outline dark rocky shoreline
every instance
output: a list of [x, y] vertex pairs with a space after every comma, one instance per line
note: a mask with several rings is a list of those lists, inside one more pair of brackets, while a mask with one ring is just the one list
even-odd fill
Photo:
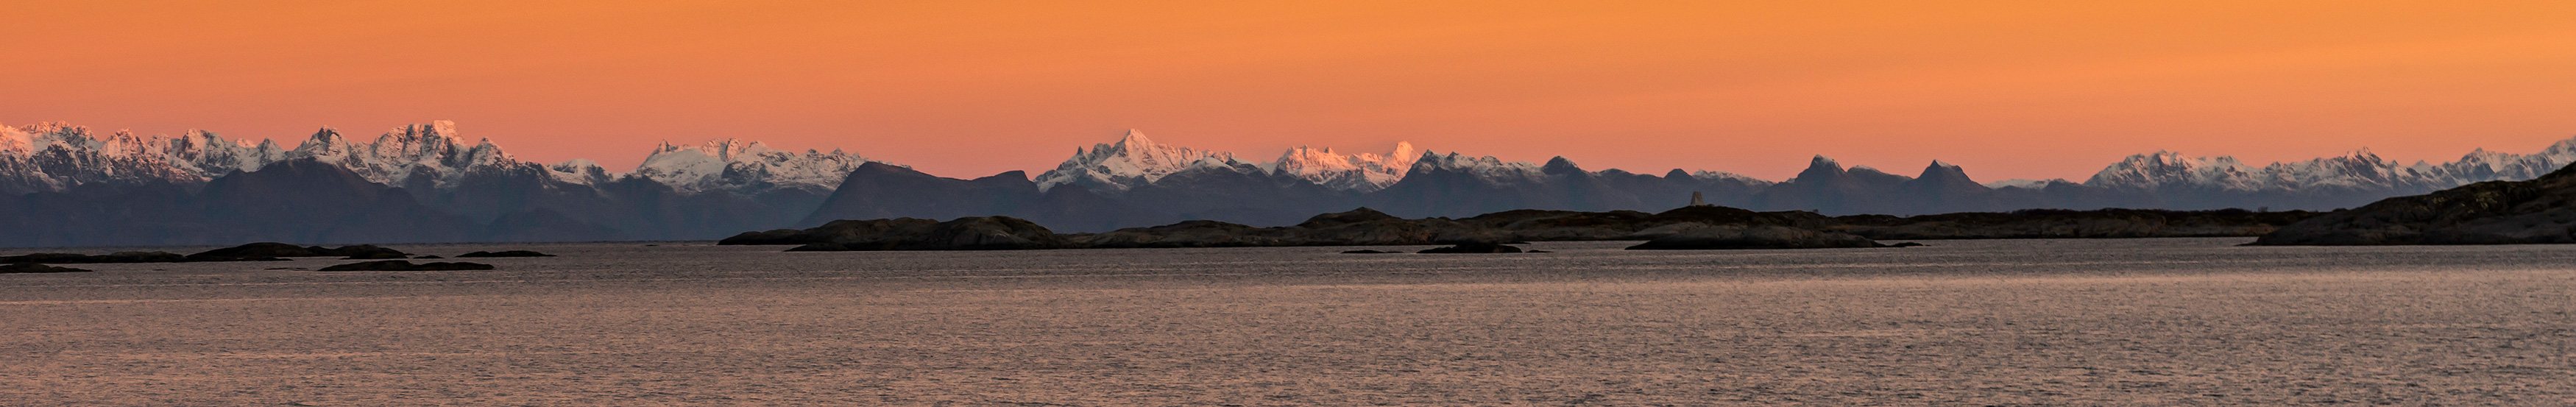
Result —
[[[451, 270], [491, 270], [491, 265], [464, 262], [413, 264], [406, 261], [383, 259], [436, 259], [440, 256], [417, 256], [397, 250], [373, 245], [352, 245], [333, 248], [321, 246], [304, 246], [273, 242], [257, 242], [185, 255], [156, 251], [129, 251], [100, 255], [69, 253], [35, 253], [13, 256], [0, 256], [0, 265], [11, 267], [11, 273], [86, 271], [79, 269], [45, 268], [43, 264], [164, 263], [268, 261], [287, 261], [294, 257], [339, 257], [343, 260], [384, 260], [380, 261], [353, 263], [325, 267], [320, 271], [428, 271]], [[510, 250], [495, 252], [470, 252], [457, 257], [555, 257], [548, 254], [524, 250]]]
[[2493, 181], [2476, 183], [2423, 195], [2389, 198], [2350, 210], [2337, 211], [2293, 224], [2263, 236], [2248, 245], [2470, 245], [2493, 244], [2555, 244], [2576, 243], [2576, 163], [2529, 181]]
[[724, 245], [800, 245], [790, 251], [946, 250], [1016, 250], [1039, 249], [1420, 245], [1530, 241], [1668, 240], [1638, 248], [1787, 248], [1882, 247], [1873, 240], [2043, 238], [2102, 238], [2256, 236], [2317, 214], [2305, 211], [2259, 212], [2240, 210], [2190, 211], [2114, 209], [2082, 211], [2034, 210], [1999, 213], [1964, 213], [1902, 217], [1874, 215], [1831, 217], [1803, 211], [1760, 212], [1720, 206], [1689, 206], [1658, 213], [1630, 211], [1590, 212], [1533, 210], [1511, 210], [1458, 219], [1442, 218], [1404, 219], [1366, 208], [1319, 215], [1297, 225], [1269, 228], [1202, 220], [1092, 234], [1058, 234], [1032, 222], [1004, 216], [969, 217], [946, 221], [908, 218], [834, 221], [817, 228], [747, 232], [718, 242]]

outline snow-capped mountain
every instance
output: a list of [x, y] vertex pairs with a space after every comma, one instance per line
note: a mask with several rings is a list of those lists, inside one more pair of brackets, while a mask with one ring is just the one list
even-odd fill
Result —
[[[727, 138], [694, 145], [674, 145], [664, 141], [630, 175], [663, 183], [683, 192], [730, 189], [745, 192], [774, 188], [801, 189], [825, 194], [837, 187], [850, 172], [870, 160], [837, 149], [827, 153], [809, 149], [801, 153], [770, 148], [763, 143]], [[581, 168], [580, 162], [557, 165], [571, 171]]]
[[1696, 170], [1688, 173], [1692, 178], [1703, 181], [1728, 180], [1740, 182], [1751, 185], [1761, 186], [1774, 184], [1775, 182], [1760, 179], [1749, 176], [1728, 172], [1713, 171], [1705, 170]]
[[59, 190], [87, 183], [196, 183], [237, 170], [252, 170], [289, 154], [271, 142], [252, 143], [225, 139], [213, 133], [193, 130], [180, 137], [144, 137], [121, 131], [98, 138], [86, 127], [47, 122], [15, 127], [0, 126], [0, 192], [15, 193]]
[[1367, 192], [1379, 190], [1400, 180], [1422, 156], [1409, 142], [1398, 142], [1392, 153], [1383, 155], [1369, 153], [1343, 154], [1337, 153], [1328, 148], [1318, 149], [1306, 146], [1289, 149], [1276, 161], [1267, 166], [1273, 173], [1302, 179], [1337, 190]]
[[435, 188], [455, 188], [468, 174], [480, 172], [513, 171], [537, 172], [543, 170], [543, 166], [518, 160], [505, 152], [487, 139], [478, 140], [470, 146], [464, 144], [452, 121], [439, 120], [426, 124], [413, 124], [393, 128], [368, 142], [355, 142], [341, 135], [336, 129], [323, 128], [286, 155], [285, 159], [310, 158], [320, 162], [337, 164], [371, 181], [391, 185], [412, 185], [417, 177]]
[[[1056, 169], [1041, 174], [1034, 180], [1043, 191], [1064, 184], [1078, 184], [1095, 191], [1116, 193], [1155, 183], [1172, 174], [1195, 169], [1251, 173], [1300, 180], [1336, 191], [1367, 193], [1382, 190], [1404, 180], [1407, 175], [1424, 170], [1461, 173], [1499, 185], [1528, 184], [1547, 175], [1546, 166], [1528, 162], [1506, 162], [1494, 157], [1421, 151], [1409, 142], [1398, 142], [1394, 150], [1387, 154], [1338, 152], [1328, 148], [1301, 146], [1285, 150], [1276, 161], [1256, 163], [1243, 161], [1230, 152], [1208, 151], [1153, 142], [1137, 130], [1130, 130], [1119, 141], [1080, 148]], [[1702, 170], [1686, 174], [1700, 181], [1725, 180], [1753, 185], [1767, 185], [1773, 183], [1737, 174]]]
[[2169, 151], [2133, 155], [2098, 172], [2083, 185], [2104, 188], [2151, 191], [2177, 188], [2226, 191], [2295, 191], [2322, 188], [2355, 189], [2381, 189], [2416, 192], [2453, 187], [2481, 181], [2530, 179], [2576, 161], [2576, 139], [2562, 140], [2535, 154], [2500, 153], [2479, 149], [2454, 162], [2436, 165], [2422, 162], [2402, 164], [2379, 157], [2365, 149], [2345, 155], [2252, 167], [2232, 157], [2188, 157]]
[[54, 123], [43, 123], [0, 130], [0, 167], [8, 176], [37, 181], [28, 189], [53, 191], [87, 183], [114, 182], [200, 183], [236, 171], [253, 171], [284, 160], [309, 159], [339, 165], [373, 182], [400, 186], [417, 175], [439, 187], [450, 187], [468, 172], [491, 170], [534, 170], [540, 167], [517, 161], [486, 140], [469, 147], [460, 143], [452, 122], [440, 121], [394, 128], [370, 142], [351, 141], [334, 129], [324, 128], [293, 149], [282, 149], [273, 141], [229, 140], [207, 131], [193, 130], [179, 137], [142, 137], [123, 130], [105, 137], [93, 137], [88, 128]]
[[197, 184], [236, 171], [255, 171], [267, 165], [286, 160], [309, 159], [341, 166], [372, 182], [398, 186], [424, 185], [441, 189], [453, 188], [472, 174], [530, 173], [568, 184], [595, 185], [633, 176], [660, 182], [686, 193], [719, 190], [748, 193], [782, 188], [827, 193], [866, 159], [843, 151], [781, 151], [756, 142], [725, 138], [696, 145], [660, 144], [634, 172], [614, 173], [585, 158], [545, 166], [519, 160], [484, 138], [468, 144], [451, 120], [393, 127], [370, 140], [353, 139], [332, 128], [322, 128], [292, 149], [281, 148], [274, 140], [230, 140], [209, 132], [193, 130], [179, 137], [139, 136], [123, 131], [96, 137], [89, 128], [49, 122], [15, 127], [0, 126], [0, 193], [56, 191], [91, 182]]
[[2008, 179], [1983, 183], [1982, 185], [1992, 189], [2015, 188], [2037, 189], [2045, 187], [2053, 183], [2071, 183], [2073, 182], [2062, 179], [2041, 180], [2021, 179]]
[[1495, 157], [1487, 156], [1478, 157], [1452, 152], [1447, 154], [1426, 153], [1415, 162], [1410, 171], [1415, 172], [1441, 171], [1468, 174], [1474, 177], [1494, 184], [1505, 185], [1525, 183], [1544, 178], [1546, 174], [1541, 165], [1528, 162], [1505, 162]]
[[1201, 151], [1186, 147], [1157, 144], [1138, 131], [1130, 129], [1119, 141], [1112, 144], [1096, 144], [1089, 150], [1077, 147], [1075, 154], [1053, 170], [1040, 174], [1035, 180], [1041, 191], [1068, 184], [1080, 185], [1096, 191], [1122, 191], [1153, 182], [1173, 173], [1192, 168], [1230, 168], [1252, 164], [1236, 159], [1231, 152]]

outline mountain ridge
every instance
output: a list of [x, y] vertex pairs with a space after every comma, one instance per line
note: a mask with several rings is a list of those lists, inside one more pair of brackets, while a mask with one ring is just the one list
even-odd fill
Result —
[[[2108, 166], [2085, 181], [1975, 180], [1967, 168], [1936, 160], [1911, 176], [1841, 163], [1819, 154], [1799, 175], [1779, 182], [1705, 169], [1638, 173], [1617, 169], [1589, 170], [1561, 155], [1539, 163], [1427, 150], [1402, 142], [1387, 154], [1338, 152], [1330, 148], [1294, 147], [1263, 163], [1233, 153], [1157, 143], [1137, 131], [1077, 151], [1055, 169], [1033, 176], [1019, 170], [972, 179], [938, 177], [844, 151], [781, 151], [752, 140], [720, 138], [693, 144], [662, 142], [633, 171], [615, 172], [583, 158], [544, 165], [518, 159], [487, 139], [467, 139], [451, 121], [393, 127], [368, 140], [323, 127], [290, 149], [273, 140], [238, 140], [195, 129], [178, 136], [139, 136], [125, 130], [102, 135], [84, 127], [52, 122], [0, 127], [0, 199], [20, 201], [24, 208], [61, 208], [56, 202], [149, 206], [118, 199], [197, 205], [199, 191], [217, 180], [289, 161], [308, 161], [342, 168], [364, 181], [403, 191], [424, 209], [490, 230], [516, 230], [504, 238], [591, 239], [704, 239], [744, 231], [808, 225], [841, 218], [1017, 216], [1069, 231], [1094, 231], [1204, 219], [1263, 226], [1291, 225], [1308, 215], [1365, 206], [1408, 217], [1468, 216], [1507, 210], [1656, 211], [1682, 205], [1696, 192], [1714, 204], [1760, 210], [1804, 210], [1833, 215], [1992, 212], [2034, 208], [2333, 209], [2482, 181], [2529, 178], [2576, 161], [2576, 138], [2527, 155], [2477, 149], [2452, 162], [2400, 164], [2361, 149], [2346, 155], [2253, 166], [2231, 157], [2193, 157], [2169, 151], [2136, 154]], [[152, 237], [112, 232], [64, 232], [47, 240], [0, 240], [0, 245], [149, 243]], [[52, 222], [41, 209], [8, 215], [29, 226]], [[505, 235], [478, 231], [470, 239]]]

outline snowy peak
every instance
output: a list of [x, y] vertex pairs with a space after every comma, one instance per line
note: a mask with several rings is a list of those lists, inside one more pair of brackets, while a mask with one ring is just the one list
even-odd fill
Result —
[[2174, 188], [2234, 191], [2329, 189], [2388, 189], [2417, 192], [2454, 187], [2481, 181], [2532, 179], [2576, 161], [2576, 139], [2558, 141], [2542, 151], [2528, 155], [2495, 152], [2479, 148], [2456, 161], [2440, 165], [2425, 163], [2403, 164], [2383, 158], [2363, 148], [2344, 155], [2253, 167], [2231, 157], [2188, 157], [2169, 151], [2135, 155], [2109, 166], [2084, 183], [2088, 186], [2143, 190]]
[[2186, 157], [2177, 152], [2160, 150], [2156, 152], [2129, 156], [2099, 172], [2084, 183], [2089, 186], [2115, 188], [2152, 190], [2172, 186], [2193, 186], [2231, 190], [2252, 190], [2258, 187], [2250, 174], [2255, 170], [2232, 157]]
[[1527, 162], [1504, 162], [1493, 156], [1472, 157], [1453, 152], [1445, 155], [1431, 152], [1427, 152], [1416, 161], [1410, 172], [1419, 173], [1438, 171], [1465, 173], [1494, 184], [1514, 184], [1528, 182], [1538, 182], [1547, 175], [1540, 165]]
[[0, 128], [0, 193], [55, 191], [81, 184], [100, 181], [198, 183], [236, 171], [254, 171], [272, 163], [305, 158], [340, 166], [372, 182], [398, 186], [452, 188], [479, 174], [540, 177], [571, 184], [600, 184], [635, 175], [668, 184], [687, 193], [715, 189], [755, 193], [780, 187], [828, 192], [865, 159], [842, 151], [780, 151], [755, 142], [726, 138], [695, 145], [661, 144], [634, 174], [611, 173], [590, 160], [575, 160], [545, 166], [518, 160], [487, 139], [466, 140], [453, 121], [438, 121], [394, 127], [369, 140], [352, 138], [333, 128], [320, 128], [290, 150], [268, 139], [256, 143], [226, 139], [210, 132], [192, 130], [180, 136], [138, 136], [125, 131], [99, 137], [84, 127], [52, 123]]
[[332, 128], [322, 128], [289, 153], [287, 159], [310, 158], [320, 162], [337, 164], [373, 182], [391, 185], [426, 185], [441, 188], [454, 187], [469, 174], [490, 172], [537, 171], [542, 166], [517, 160], [486, 139], [465, 145], [453, 121], [440, 120], [425, 124], [413, 124], [391, 128], [368, 142], [354, 141]]
[[286, 154], [271, 143], [252, 144], [228, 140], [209, 132], [191, 130], [181, 137], [139, 136], [123, 130], [104, 136], [96, 136], [86, 127], [47, 122], [17, 127], [0, 126], [0, 192], [15, 193], [56, 190], [93, 182], [154, 183], [196, 183], [237, 170], [251, 170], [282, 158]]
[[1810, 166], [1791, 179], [1793, 181], [1823, 182], [1839, 178], [1846, 174], [1846, 170], [1836, 161], [1823, 155], [1817, 155], [1811, 158]]
[[2062, 179], [2041, 180], [2021, 179], [2008, 179], [1981, 184], [1984, 186], [1993, 189], [2013, 188], [2040, 189], [2044, 188], [2052, 184], [2061, 183], [2073, 184], [2073, 182]]
[[870, 160], [838, 150], [823, 152], [809, 149], [801, 153], [770, 148], [763, 143], [730, 138], [723, 138], [690, 145], [675, 145], [664, 140], [630, 175], [670, 185], [683, 193], [725, 189], [746, 193], [772, 188], [787, 188], [823, 192], [831, 191], [852, 171]]
[[1973, 183], [1965, 172], [1963, 167], [1934, 159], [1916, 179], [1929, 180], [1939, 180], [1943, 182], [1964, 182]]
[[1122, 191], [1153, 182], [1173, 173], [1196, 167], [1233, 168], [1239, 164], [1248, 165], [1227, 152], [1201, 151], [1185, 147], [1161, 145], [1152, 141], [1140, 131], [1131, 129], [1115, 144], [1097, 144], [1087, 151], [1077, 146], [1075, 154], [1056, 169], [1040, 174], [1036, 182], [1042, 191], [1059, 185], [1074, 184], [1100, 191]]
[[1401, 180], [1406, 172], [1421, 155], [1409, 142], [1399, 142], [1392, 153], [1385, 155], [1367, 153], [1349, 154], [1336, 153], [1329, 148], [1320, 149], [1304, 146], [1288, 149], [1271, 167], [1273, 173], [1302, 179], [1337, 190], [1365, 192], [1376, 191]]
[[1715, 180], [1732, 180], [1749, 185], [1764, 186], [1775, 184], [1775, 182], [1760, 179], [1749, 176], [1727, 172], [1700, 170], [1696, 170], [1688, 174], [1691, 178], [1704, 181]]

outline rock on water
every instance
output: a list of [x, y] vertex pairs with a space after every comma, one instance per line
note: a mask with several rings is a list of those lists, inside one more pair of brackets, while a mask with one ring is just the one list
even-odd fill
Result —
[[385, 260], [344, 264], [325, 267], [316, 271], [448, 271], [471, 270], [494, 270], [494, 266], [487, 264], [460, 262], [434, 262], [417, 264], [401, 260]]
[[1464, 254], [1509, 253], [1523, 253], [1522, 248], [1494, 243], [1463, 243], [1450, 246], [1428, 249], [1416, 252], [1427, 254], [1441, 254], [1445, 253]]
[[0, 263], [38, 263], [61, 264], [98, 263], [159, 263], [184, 261], [185, 257], [174, 253], [162, 252], [127, 251], [103, 255], [93, 255], [66, 253], [35, 253], [17, 256], [0, 256]]
[[1826, 232], [1779, 226], [1710, 226], [1656, 239], [1626, 248], [1632, 250], [1669, 249], [1796, 249], [1819, 248], [1871, 248], [1884, 246], [1868, 238], [1844, 233]]
[[2529, 181], [2493, 181], [2476, 183], [2423, 195], [2389, 198], [2350, 210], [2339, 211], [2298, 222], [2262, 236], [2251, 245], [2427, 245], [2576, 243], [2576, 198], [2576, 163]]
[[510, 250], [497, 252], [481, 251], [471, 252], [455, 256], [459, 258], [494, 257], [556, 257], [553, 255], [534, 251], [522, 250]]
[[0, 264], [0, 274], [39, 273], [88, 272], [92, 270], [52, 266], [42, 264], [22, 263], [14, 263], [12, 264]]

